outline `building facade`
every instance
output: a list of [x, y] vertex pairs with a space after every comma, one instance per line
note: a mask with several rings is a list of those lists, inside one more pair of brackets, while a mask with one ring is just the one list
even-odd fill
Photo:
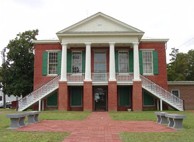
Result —
[[184, 100], [184, 109], [187, 110], [193, 110], [194, 108], [194, 81], [168, 81], [168, 89], [170, 92], [183, 100]]
[[19, 102], [19, 110], [23, 110], [32, 105], [38, 104], [39, 109], [79, 110], [100, 111], [117, 111], [130, 109], [134, 111], [140, 111], [146, 109], [158, 109], [162, 110], [164, 102], [176, 109], [182, 110], [182, 100], [168, 92], [166, 64], [166, 44], [169, 39], [143, 39], [144, 32], [100, 12], [56, 33], [59, 40], [40, 40], [34, 41], [34, 49], [35, 53], [34, 64], [34, 92]]

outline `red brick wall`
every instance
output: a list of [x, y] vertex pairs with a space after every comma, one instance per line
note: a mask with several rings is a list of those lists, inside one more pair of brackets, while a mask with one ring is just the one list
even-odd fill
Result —
[[93, 99], [92, 86], [92, 82], [86, 82], [85, 80], [84, 85], [84, 93], [83, 97], [84, 97], [83, 101], [84, 107], [83, 105], [84, 109], [84, 110], [91, 111], [93, 110], [93, 103], [92, 99], [93, 101], [92, 97]]
[[180, 92], [180, 98], [184, 100], [185, 109], [188, 110], [194, 109], [194, 84], [192, 85], [168, 85], [168, 89], [171, 93], [171, 90], [179, 90]]
[[108, 86], [108, 111], [117, 111], [117, 85], [116, 81], [109, 81]]
[[143, 99], [142, 94], [142, 82], [140, 81], [135, 81], [133, 82], [133, 86], [132, 101], [132, 110], [135, 111], [142, 111], [143, 107], [143, 103], [142, 105], [143, 102], [142, 97]]
[[59, 85], [59, 90], [58, 94], [59, 92], [58, 97], [58, 110], [70, 110], [69, 105], [68, 91], [67, 82], [61, 82], [60, 80]]
[[36, 44], [34, 45], [35, 51], [34, 66], [34, 90], [45, 84], [45, 83], [49, 81], [54, 77], [42, 76], [42, 56], [44, 51], [49, 50], [62, 50], [62, 48], [60, 44], [61, 43], [56, 43], [54, 44]]
[[153, 49], [158, 52], [158, 61], [159, 73], [158, 75], [150, 76], [144, 76], [151, 80], [165, 89], [167, 89], [168, 88], [167, 83], [167, 72], [166, 67], [167, 69], [166, 62], [166, 54], [165, 43], [163, 42], [141, 42], [139, 45], [139, 49]]

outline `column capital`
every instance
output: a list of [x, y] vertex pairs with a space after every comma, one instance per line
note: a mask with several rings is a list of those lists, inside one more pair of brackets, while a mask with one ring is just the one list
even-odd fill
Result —
[[85, 42], [85, 45], [91, 45], [91, 42]]
[[115, 45], [115, 42], [109, 42], [109, 45]]
[[68, 43], [64, 42], [62, 42], [61, 45], [66, 45], [66, 47]]
[[139, 45], [139, 42], [132, 42], [133, 45]]

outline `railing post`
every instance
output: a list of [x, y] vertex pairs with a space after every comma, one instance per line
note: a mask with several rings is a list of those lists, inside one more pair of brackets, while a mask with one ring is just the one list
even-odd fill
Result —
[[161, 98], [160, 101], [160, 111], [163, 111], [163, 102]]

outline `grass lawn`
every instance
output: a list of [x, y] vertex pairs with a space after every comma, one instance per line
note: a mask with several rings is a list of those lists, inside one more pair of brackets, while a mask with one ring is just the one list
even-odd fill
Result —
[[[154, 133], [150, 132], [140, 133], [134, 133], [124, 132], [120, 134], [120, 138], [121, 138], [123, 142], [194, 142], [194, 112], [184, 111], [186, 112], [171, 111], [167, 111], [170, 113], [179, 113], [184, 114], [186, 115], [186, 119], [183, 122], [184, 129], [176, 132], [172, 132]], [[138, 121], [147, 120], [156, 121], [156, 116], [155, 116], [153, 111], [146, 111], [142, 112], [120, 112], [114, 113], [116, 112], [111, 112], [110, 115], [114, 120], [140, 120]]]
[[[10, 121], [7, 117], [6, 119], [6, 114], [11, 113], [15, 113], [16, 111], [9, 109], [0, 109], [0, 142], [62, 142], [69, 134], [65, 132], [19, 132], [15, 130], [11, 130], [7, 129], [9, 127]], [[40, 113], [40, 120], [46, 119], [49, 120], [82, 120], [88, 116], [89, 114], [89, 112], [75, 112], [57, 111], [45, 111]]]

